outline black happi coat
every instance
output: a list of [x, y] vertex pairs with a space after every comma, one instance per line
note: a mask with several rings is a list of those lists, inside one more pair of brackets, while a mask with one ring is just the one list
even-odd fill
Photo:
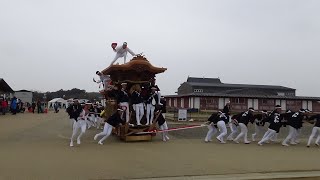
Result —
[[117, 95], [117, 99], [118, 103], [125, 102], [129, 102], [129, 98], [128, 93], [124, 90], [119, 90]]
[[318, 115], [314, 115], [309, 118], [309, 120], [316, 120], [314, 124], [315, 127], [320, 127], [320, 114], [316, 114]]
[[157, 121], [159, 126], [163, 125], [166, 121], [162, 114], [162, 112], [158, 117]]
[[118, 112], [116, 112], [110, 116], [106, 121], [107, 123], [114, 127], [116, 127], [124, 121], [121, 119], [121, 117]]
[[139, 93], [136, 91], [134, 91], [131, 95], [131, 103], [134, 104], [139, 104], [143, 102], [143, 98], [140, 93]]
[[290, 118], [288, 124], [294, 128], [296, 129], [300, 129], [302, 126], [304, 116], [301, 112], [297, 112], [293, 114]]
[[75, 119], [77, 122], [77, 119], [80, 115], [81, 111], [82, 113], [82, 108], [80, 104], [74, 104], [70, 105], [67, 109], [68, 110], [66, 110], [69, 115], [70, 119]]
[[242, 116], [238, 118], [240, 119], [237, 119], [239, 123], [242, 123], [246, 125], [247, 126], [249, 122], [251, 122], [253, 118], [253, 114], [252, 113], [248, 113], [250, 112], [248, 111], [244, 112], [240, 115]]
[[270, 122], [269, 129], [275, 130], [278, 134], [280, 130], [280, 129], [283, 125], [283, 122], [281, 118], [279, 113], [273, 112], [273, 114], [272, 112], [270, 116], [269, 120], [270, 118], [269, 124]]
[[152, 99], [155, 99], [156, 105], [158, 101], [158, 96], [155, 92], [154, 94], [150, 93], [146, 102], [148, 104], [152, 104]]
[[258, 126], [264, 126], [267, 121], [268, 123], [269, 119], [267, 114], [257, 114], [255, 115], [254, 115], [251, 122], [252, 124], [254, 123]]

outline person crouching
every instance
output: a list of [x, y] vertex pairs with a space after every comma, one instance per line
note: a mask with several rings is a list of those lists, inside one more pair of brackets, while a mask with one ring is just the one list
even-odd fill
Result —
[[124, 110], [119, 108], [117, 111], [106, 120], [103, 131], [101, 133], [97, 134], [94, 136], [94, 140], [96, 140], [99, 138], [97, 137], [104, 136], [99, 140], [98, 144], [100, 145], [103, 145], [103, 141], [104, 141], [109, 137], [112, 132], [113, 127], [117, 127], [123, 120], [121, 119], [122, 115], [122, 114]]

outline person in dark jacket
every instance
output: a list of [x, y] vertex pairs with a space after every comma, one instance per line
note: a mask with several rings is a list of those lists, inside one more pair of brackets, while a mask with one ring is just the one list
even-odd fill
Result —
[[288, 123], [289, 127], [289, 133], [288, 135], [282, 143], [283, 146], [289, 146], [289, 140], [291, 145], [295, 145], [297, 144], [296, 140], [298, 133], [298, 129], [302, 127], [302, 122], [305, 115], [306, 111], [305, 109], [300, 109], [299, 112], [294, 113], [290, 118]]
[[205, 142], [207, 143], [212, 141], [212, 136], [213, 136], [218, 132], [217, 127], [217, 125], [216, 125], [219, 119], [219, 114], [215, 112], [216, 113], [211, 114], [211, 115], [208, 119], [208, 123], [207, 121], [208, 127], [207, 125], [208, 129], [208, 130], [207, 134], [205, 138]]
[[314, 126], [312, 130], [312, 132], [309, 138], [307, 145], [307, 147], [310, 147], [310, 145], [313, 139], [316, 135], [317, 133], [318, 135], [318, 136], [315, 142], [315, 145], [318, 146], [320, 145], [319, 142], [320, 144], [320, 114], [317, 114], [312, 116], [309, 118], [309, 122], [310, 120], [313, 121]]
[[157, 106], [157, 107], [156, 111], [157, 109], [156, 115], [158, 116], [157, 120], [158, 126], [159, 124], [159, 129], [163, 131], [162, 134], [162, 140], [165, 142], [170, 140], [169, 135], [168, 137], [168, 132], [165, 130], [168, 130], [168, 126], [166, 121], [164, 113], [166, 113], [166, 103], [163, 97], [161, 97], [161, 100], [160, 100], [162, 104], [161, 106]]
[[76, 122], [82, 111], [82, 107], [78, 100], [78, 99], [75, 98], [73, 101], [73, 102], [66, 110], [67, 114], [68, 112], [69, 118], [71, 119], [71, 123], [73, 127], [74, 122]]
[[278, 104], [275, 108], [275, 110], [270, 114], [269, 118], [269, 122], [270, 124], [267, 132], [266, 132], [261, 140], [261, 141], [257, 142], [259, 143], [257, 144], [262, 146], [262, 145], [270, 140], [271, 140], [272, 137], [275, 136], [276, 133], [279, 132], [280, 128], [282, 127], [283, 123], [282, 119], [280, 117], [281, 110], [281, 106], [279, 105]]
[[151, 91], [152, 90], [148, 97], [146, 104], [147, 106], [147, 110], [146, 115], [147, 121], [146, 125], [152, 124], [152, 120], [153, 122], [155, 108], [157, 103], [158, 95], [156, 92], [156, 87], [151, 87]]
[[237, 119], [241, 119], [240, 118], [242, 115], [242, 113], [241, 113], [231, 116], [230, 120], [229, 125], [231, 132], [227, 138], [228, 141], [233, 141], [236, 136], [238, 132], [238, 128], [239, 124]]
[[117, 95], [119, 105], [125, 112], [126, 121], [128, 124], [130, 120], [129, 103], [129, 97], [127, 91], [127, 83], [121, 83], [122, 88], [118, 92], [118, 97]]
[[95, 135], [94, 138], [95, 141], [96, 139], [97, 141], [98, 137], [102, 136], [104, 137], [100, 139], [98, 143], [99, 145], [103, 145], [103, 141], [107, 139], [110, 135], [112, 132], [113, 127], [117, 127], [118, 126], [122, 123], [122, 119], [121, 119], [123, 111], [124, 110], [119, 108], [116, 112], [107, 119], [104, 126], [103, 132], [100, 133]]
[[33, 101], [31, 107], [32, 105], [32, 113], [35, 113], [36, 103], [34, 102]]
[[239, 135], [234, 140], [234, 142], [238, 144], [239, 143], [239, 139], [243, 137], [244, 139], [244, 143], [246, 144], [250, 144], [250, 141], [248, 141], [247, 136], [248, 130], [247, 126], [250, 121], [252, 121], [253, 117], [254, 108], [253, 110], [253, 108], [249, 108], [248, 111], [244, 112], [238, 120], [241, 131]]
[[11, 111], [13, 115], [16, 115], [17, 111], [17, 106], [18, 108], [17, 102], [17, 98], [15, 97], [14, 96], [11, 102], [11, 106], [10, 104]]
[[136, 119], [137, 125], [141, 125], [141, 123], [140, 122], [144, 114], [144, 110], [143, 97], [141, 95], [141, 88], [139, 84], [136, 84], [131, 87], [131, 102], [136, 115]]
[[251, 122], [254, 123], [255, 127], [255, 132], [256, 133], [252, 134], [252, 141], [255, 142], [256, 140], [257, 135], [261, 134], [263, 130], [263, 128], [268, 119], [268, 115], [269, 116], [267, 111], [266, 110], [262, 110], [264, 111], [260, 111], [262, 112], [253, 116], [254, 121]]
[[227, 134], [227, 129], [226, 125], [229, 121], [229, 120], [228, 116], [224, 113], [220, 111], [219, 112], [219, 116], [218, 120], [217, 125], [218, 128], [220, 133], [216, 138], [220, 143], [225, 144], [224, 138]]

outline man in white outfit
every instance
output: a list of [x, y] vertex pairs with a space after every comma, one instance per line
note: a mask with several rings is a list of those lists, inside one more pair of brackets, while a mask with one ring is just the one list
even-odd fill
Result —
[[217, 123], [217, 127], [218, 127], [220, 133], [219, 136], [216, 137], [216, 138], [220, 143], [225, 144], [226, 142], [225, 143], [224, 138], [227, 134], [227, 129], [226, 124], [229, 120], [227, 116], [226, 116], [224, 112], [223, 114], [220, 110], [219, 113], [219, 119]]
[[116, 61], [118, 58], [123, 57], [124, 59], [124, 63], [126, 63], [126, 57], [128, 52], [133, 56], [137, 55], [127, 47], [127, 43], [125, 41], [122, 46], [116, 47], [112, 47], [114, 51], [115, 53], [116, 51], [116, 55], [115, 57], [111, 63], [112, 66]]
[[320, 136], [320, 114], [317, 114], [312, 116], [308, 119], [311, 120], [315, 120], [313, 130], [312, 128], [312, 132], [309, 138], [307, 145], [307, 147], [310, 147], [312, 141], [314, 137], [318, 134], [318, 136], [315, 142], [315, 145], [319, 146]]
[[151, 125], [153, 121], [154, 117], [154, 115], [155, 107], [157, 103], [156, 99], [158, 99], [158, 96], [156, 92], [156, 87], [152, 87], [151, 89], [151, 93], [149, 95], [146, 103], [147, 105], [147, 110], [146, 115], [147, 121], [146, 125]]
[[70, 144], [70, 147], [74, 147], [73, 142], [78, 131], [80, 129], [81, 131], [77, 138], [77, 144], [80, 145], [81, 143], [81, 139], [80, 141], [81, 136], [85, 133], [87, 126], [87, 122], [86, 122], [88, 118], [89, 113], [88, 106], [87, 104], [86, 104], [83, 109], [78, 118], [74, 122], [73, 127], [73, 131]]
[[213, 136], [218, 132], [217, 128], [218, 128], [216, 124], [217, 124], [219, 118], [219, 114], [217, 113], [213, 113], [208, 119], [208, 124], [207, 128], [208, 126], [208, 131], [206, 136], [205, 138], [205, 142], [207, 143], [212, 141], [212, 136]]
[[[111, 79], [109, 75], [103, 75], [100, 71], [96, 71], [97, 76], [98, 75], [100, 80], [96, 81], [95, 79], [92, 80], [98, 84], [102, 83], [104, 88], [104, 90], [108, 90], [109, 85], [111, 81]], [[100, 89], [100, 84], [99, 87]]]
[[122, 88], [121, 89], [118, 94], [118, 99], [119, 105], [125, 112], [126, 117], [126, 121], [128, 124], [130, 120], [129, 103], [129, 97], [127, 91], [127, 83], [121, 83]]

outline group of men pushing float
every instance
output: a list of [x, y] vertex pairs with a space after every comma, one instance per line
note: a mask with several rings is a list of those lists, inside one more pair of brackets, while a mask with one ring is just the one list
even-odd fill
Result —
[[[248, 135], [248, 124], [251, 123], [255, 125], [255, 132], [252, 136], [252, 141], [256, 141], [257, 136], [262, 133], [264, 127], [268, 122], [269, 126], [262, 139], [257, 144], [262, 145], [271, 141], [276, 141], [281, 128], [289, 125], [289, 134], [282, 143], [283, 146], [295, 145], [299, 143], [299, 138], [304, 118], [315, 124], [306, 147], [310, 147], [311, 142], [318, 132], [315, 143], [318, 147], [320, 142], [320, 115], [316, 115], [309, 117], [307, 115], [310, 111], [307, 109], [301, 109], [297, 112], [292, 112], [288, 109], [285, 113], [281, 113], [281, 106], [278, 104], [272, 112], [262, 111], [256, 114], [254, 108], [249, 108], [247, 111], [231, 116], [230, 102], [228, 102], [222, 111], [212, 114], [208, 120], [208, 132], [205, 138], [205, 142], [210, 142], [213, 136], [219, 131], [221, 133], [215, 138], [222, 143], [226, 143], [224, 138], [227, 136], [227, 123], [231, 131], [227, 140], [236, 142], [237, 144], [242, 137], [245, 144], [249, 144]], [[144, 115], [146, 108], [146, 125], [150, 125], [153, 121], [155, 111], [160, 112], [157, 120], [161, 130], [166, 130], [168, 127], [163, 113], [165, 113], [165, 102], [160, 102], [161, 97], [160, 90], [155, 84], [155, 79], [151, 79], [149, 84], [143, 85], [135, 84], [128, 91], [126, 83], [122, 83], [120, 87], [113, 85], [109, 75], [104, 75], [98, 71], [95, 73], [99, 76], [100, 80], [94, 82], [103, 84], [105, 91], [108, 91], [108, 96], [117, 100], [119, 108], [109, 118], [105, 120], [104, 131], [95, 135], [94, 140], [97, 140], [101, 135], [103, 138], [99, 140], [98, 144], [102, 145], [104, 140], [111, 134], [113, 128], [125, 123], [129, 123], [130, 117], [130, 112], [129, 101], [136, 115], [136, 122], [138, 126], [141, 125], [141, 120]], [[73, 133], [71, 139], [70, 146], [73, 146], [73, 142], [78, 130], [82, 129], [77, 139], [77, 144], [81, 143], [80, 138], [85, 132], [87, 125], [86, 121], [90, 113], [89, 108], [89, 104], [85, 104], [83, 109], [79, 103], [75, 102], [72, 106], [70, 106], [68, 111], [70, 118], [74, 120], [73, 127]], [[118, 58], [123, 57], [125, 64], [128, 51], [133, 56], [137, 55], [127, 47], [126, 41], [122, 46], [116, 47], [115, 43], [112, 44], [112, 48], [117, 53], [111, 65], [115, 63]], [[163, 142], [169, 140], [166, 131], [162, 135]], [[237, 135], [239, 127], [241, 132]], [[123, 118], [123, 113], [126, 116]]]
[[[96, 141], [99, 137], [103, 136], [98, 142], [98, 144], [103, 145], [103, 141], [109, 137], [112, 132], [113, 127], [117, 127], [121, 124], [127, 123], [132, 126], [134, 124], [129, 124], [130, 118], [130, 103], [136, 115], [136, 125], [138, 126], [142, 125], [141, 122], [146, 110], [146, 119], [147, 121], [145, 125], [150, 125], [153, 123], [155, 111], [157, 113], [157, 122], [161, 130], [166, 130], [168, 127], [163, 113], [166, 113], [165, 101], [163, 97], [161, 97], [160, 90], [155, 83], [155, 78], [150, 79], [149, 83], [132, 85], [130, 89], [127, 88], [127, 83], [121, 83], [120, 86], [113, 84], [109, 75], [103, 75], [99, 70], [95, 73], [100, 77], [97, 82], [94, 78], [93, 81], [103, 85], [105, 91], [110, 99], [112, 99], [118, 102], [118, 107], [112, 115], [105, 120], [103, 131], [93, 136]], [[67, 110], [71, 119], [73, 119], [73, 131], [71, 139], [70, 146], [74, 147], [74, 141], [79, 129], [81, 130], [77, 138], [77, 144], [81, 144], [81, 138], [90, 124], [89, 117], [92, 113], [89, 108], [92, 103], [87, 103], [80, 105], [76, 98], [75, 101]], [[123, 56], [125, 64], [128, 51], [132, 56], [136, 55], [127, 47], [127, 43], [125, 41], [121, 47], [117, 47], [112, 44], [112, 48], [117, 53], [111, 65], [119, 58]], [[167, 132], [163, 132], [162, 135], [163, 141], [168, 141], [169, 139]], [[100, 117], [100, 113], [98, 113]], [[103, 116], [102, 112], [101, 116]]]
[[[307, 109], [301, 109], [297, 112], [292, 112], [291, 110], [287, 110], [285, 113], [281, 113], [281, 106], [277, 104], [272, 112], [262, 111], [256, 114], [254, 108], [249, 108], [247, 111], [231, 116], [230, 102], [227, 103], [223, 110], [213, 114], [209, 117], [208, 122], [208, 128], [209, 130], [205, 138], [205, 142], [210, 142], [213, 135], [219, 131], [221, 133], [215, 138], [221, 143], [226, 143], [224, 138], [227, 136], [227, 123], [231, 131], [230, 135], [225, 139], [229, 141], [233, 141], [238, 144], [239, 140], [243, 138], [243, 142], [246, 144], [252, 143], [247, 139], [248, 133], [248, 123], [254, 124], [255, 128], [255, 132], [252, 136], [252, 141], [256, 141], [257, 135], [262, 134], [263, 128], [267, 123], [269, 124], [268, 129], [265, 133], [262, 138], [258, 143], [260, 146], [271, 141], [275, 142], [276, 141], [281, 128], [284, 127], [289, 126], [289, 134], [282, 143], [283, 146], [295, 145], [299, 143], [299, 136], [301, 132], [301, 128], [303, 127], [303, 121], [306, 120], [314, 125], [312, 132], [307, 143], [307, 147], [311, 147], [310, 146], [313, 139], [318, 132], [318, 136], [315, 142], [315, 145], [319, 146], [320, 140], [320, 115], [315, 115], [308, 117], [308, 113], [311, 112]], [[238, 130], [240, 127], [240, 132], [237, 136]]]

